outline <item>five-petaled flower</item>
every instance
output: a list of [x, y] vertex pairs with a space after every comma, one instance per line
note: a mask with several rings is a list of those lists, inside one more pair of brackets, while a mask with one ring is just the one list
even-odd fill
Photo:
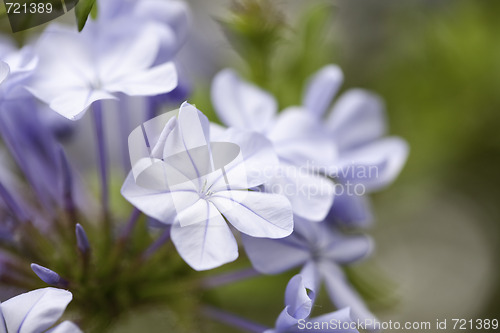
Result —
[[248, 130], [263, 134], [271, 141], [280, 161], [280, 165], [272, 181], [266, 184], [266, 191], [273, 193], [280, 193], [288, 197], [291, 203], [295, 214], [313, 221], [320, 221], [324, 219], [331, 208], [334, 197], [334, 183], [315, 170], [315, 168], [325, 168], [336, 163], [336, 146], [332, 140], [326, 140], [327, 133], [324, 127], [300, 107], [291, 107], [277, 115], [277, 102], [269, 93], [255, 86], [243, 81], [234, 71], [227, 69], [220, 72], [214, 79], [212, 86], [212, 102], [219, 117], [225, 125], [240, 130]]
[[131, 96], [152, 96], [172, 91], [177, 85], [177, 73], [173, 62], [156, 63], [162, 40], [155, 25], [147, 25], [140, 29], [136, 29], [132, 21], [126, 25], [108, 24], [104, 30], [99, 24], [89, 24], [80, 34], [74, 29], [55, 24], [48, 27], [38, 41], [36, 47], [39, 58], [39, 65], [28, 88], [35, 96], [46, 103], [54, 110], [68, 119], [76, 120], [83, 116], [85, 110], [95, 101], [109, 99], [116, 99], [120, 93]]
[[50, 333], [81, 333], [81, 331], [76, 325], [69, 321], [65, 321], [54, 327], [53, 326], [59, 319], [72, 299], [72, 295], [69, 291], [50, 287], [31, 291], [14, 297], [0, 304], [0, 333], [14, 333], [12, 332], [27, 333], [43, 332]]
[[246, 251], [255, 269], [266, 274], [275, 274], [283, 272], [298, 266], [302, 267], [301, 275], [307, 288], [313, 292], [312, 299], [319, 288], [320, 281], [324, 281], [332, 301], [337, 308], [350, 307], [354, 318], [358, 319], [373, 319], [374, 315], [368, 310], [361, 298], [347, 280], [340, 266], [358, 261], [368, 256], [372, 251], [373, 243], [370, 237], [364, 236], [345, 236], [326, 222], [314, 223], [296, 217], [294, 221], [294, 232], [286, 238], [277, 240], [253, 238], [243, 235], [242, 239]]
[[[213, 143], [210, 139], [210, 129], [208, 119], [192, 105], [185, 103], [181, 106], [178, 116], [170, 119], [152, 150], [152, 155], [136, 164], [122, 187], [122, 195], [144, 213], [172, 226], [172, 240], [183, 259], [195, 269], [202, 270], [213, 268], [236, 259], [238, 255], [237, 243], [225, 220], [242, 233], [255, 237], [281, 238], [289, 235], [293, 228], [293, 218], [289, 201], [284, 196], [251, 190], [269, 180], [263, 170], [275, 167], [277, 159], [270, 143], [260, 134], [230, 130], [219, 134]], [[224, 148], [223, 143], [233, 143], [228, 150]], [[143, 163], [150, 163], [149, 167], [144, 167]], [[142, 171], [133, 175], [138, 168]]]

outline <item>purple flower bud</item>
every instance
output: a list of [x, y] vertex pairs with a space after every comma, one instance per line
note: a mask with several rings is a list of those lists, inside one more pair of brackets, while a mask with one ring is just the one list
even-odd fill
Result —
[[87, 235], [85, 231], [81, 225], [77, 223], [76, 226], [76, 236], [78, 249], [83, 253], [81, 254], [86, 254], [90, 252], [90, 243], [89, 243]]
[[64, 287], [68, 285], [67, 281], [60, 277], [60, 275], [53, 271], [47, 268], [34, 263], [33, 264], [32, 262], [31, 267], [33, 271], [41, 280], [50, 285]]

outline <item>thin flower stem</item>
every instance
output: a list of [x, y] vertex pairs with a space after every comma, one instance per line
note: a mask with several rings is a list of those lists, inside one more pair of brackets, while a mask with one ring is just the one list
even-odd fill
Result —
[[61, 171], [61, 190], [63, 202], [63, 206], [65, 211], [68, 216], [72, 228], [75, 224], [77, 219], [76, 208], [73, 196], [73, 180], [70, 166], [63, 148], [59, 145], [58, 149], [60, 169]]
[[124, 244], [130, 237], [138, 221], [142, 214], [142, 212], [138, 209], [134, 207], [126, 225], [122, 231], [118, 239], [118, 244]]
[[107, 228], [110, 229], [109, 210], [109, 183], [108, 176], [107, 153], [105, 135], [103, 123], [103, 117], [102, 102], [98, 101], [93, 104], [93, 108], [94, 124], [96, 133], [97, 141], [97, 151], [99, 174], [100, 178], [101, 192], [101, 201], [105, 223]]
[[119, 128], [121, 139], [120, 137], [121, 145], [121, 152], [122, 162], [125, 174], [126, 174], [130, 171], [131, 165], [129, 156], [128, 137], [130, 133], [130, 116], [129, 111], [130, 111], [127, 107], [128, 104], [126, 100], [127, 96], [123, 96], [123, 98], [120, 98], [119, 107], [119, 120], [120, 124]]
[[255, 277], [261, 274], [253, 268], [247, 268], [220, 274], [209, 277], [203, 279], [202, 286], [207, 289], [215, 288], [221, 286], [240, 281]]
[[242, 329], [248, 332], [257, 333], [262, 333], [270, 328], [261, 325], [242, 318], [235, 315], [219, 309], [213, 307], [207, 306], [202, 307], [202, 313], [206, 316], [210, 318], [229, 325], [237, 328]]
[[155, 99], [151, 97], [146, 99], [146, 106], [147, 104], [145, 116], [145, 121], [147, 121], [154, 118], [158, 113], [159, 108], [158, 103], [154, 100]]

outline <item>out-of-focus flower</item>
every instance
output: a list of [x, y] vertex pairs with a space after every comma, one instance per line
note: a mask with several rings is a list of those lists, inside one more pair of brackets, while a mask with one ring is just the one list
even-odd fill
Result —
[[366, 236], [347, 236], [334, 229], [327, 223], [314, 223], [295, 217], [294, 222], [294, 232], [284, 239], [276, 240], [254, 238], [243, 235], [242, 238], [245, 249], [255, 269], [262, 273], [269, 274], [277, 274], [298, 266], [303, 267], [301, 273], [305, 286], [312, 291], [311, 299], [315, 298], [315, 294], [319, 289], [320, 280], [324, 282], [334, 305], [338, 308], [350, 307], [354, 318], [358, 319], [373, 319], [374, 315], [367, 309], [363, 301], [347, 280], [339, 265], [348, 264], [361, 260], [371, 253], [373, 244], [370, 238]]
[[88, 25], [80, 34], [74, 29], [54, 24], [48, 27], [38, 41], [36, 49], [40, 59], [40, 64], [29, 87], [30, 91], [37, 97], [48, 104], [52, 109], [69, 119], [78, 120], [93, 102], [105, 99], [115, 99], [119, 92], [131, 96], [152, 96], [171, 91], [177, 84], [177, 75], [175, 67], [172, 62], [155, 63], [162, 43], [155, 26], [147, 25], [142, 29], [137, 29], [131, 21], [126, 24], [117, 25], [113, 24], [107, 25], [105, 29], [96, 25]]
[[24, 98], [30, 94], [24, 89], [24, 88], [37, 65], [38, 59], [30, 46], [27, 46], [18, 51], [10, 40], [5, 38], [0, 38], [0, 109], [5, 109], [5, 103], [12, 102], [20, 98]]
[[299, 274], [291, 278], [288, 284], [285, 293], [285, 307], [276, 321], [274, 329], [266, 330], [265, 333], [286, 333], [309, 332], [332, 332], [355, 333], [359, 332], [354, 327], [349, 308], [347, 308], [313, 318], [309, 318], [314, 304], [314, 298], [311, 298], [310, 293], [312, 292], [301, 274]]
[[[264, 183], [268, 178], [263, 170], [275, 168], [277, 159], [270, 143], [260, 134], [230, 130], [218, 137], [216, 142], [211, 142], [208, 119], [194, 107], [186, 103], [181, 107], [177, 118], [170, 119], [156, 142], [149, 142], [152, 148], [151, 156], [134, 165], [122, 188], [122, 193], [125, 198], [146, 214], [166, 224], [172, 224], [172, 240], [183, 259], [195, 269], [202, 270], [213, 268], [236, 259], [238, 255], [237, 244], [224, 218], [240, 232], [256, 237], [281, 238], [291, 234], [293, 227], [292, 211], [289, 202], [284, 196], [248, 190]], [[225, 151], [219, 143], [233, 143], [231, 151]], [[151, 165], [147, 169], [140, 164], [145, 162]], [[137, 167], [144, 171], [137, 174]]]
[[[338, 154], [338, 160], [328, 168], [328, 174], [345, 187], [349, 186], [353, 187], [358, 184], [363, 187], [363, 192], [373, 192], [388, 186], [399, 174], [408, 156], [408, 145], [403, 139], [396, 137], [382, 137], [386, 134], [387, 129], [383, 103], [379, 97], [362, 89], [351, 89], [342, 94], [333, 106], [331, 112], [326, 118], [324, 125], [329, 133], [328, 139], [336, 143]], [[304, 92], [303, 105], [310, 116], [322, 122], [325, 114], [343, 80], [342, 72], [337, 66], [329, 65], [321, 69], [311, 77]], [[351, 190], [338, 193], [330, 215], [329, 220], [353, 226], [368, 226], [372, 220], [372, 216], [367, 198], [362, 195], [353, 195]]]
[[314, 168], [324, 168], [334, 164], [336, 160], [336, 147], [332, 140], [325, 140], [327, 133], [321, 123], [317, 121], [301, 108], [290, 108], [277, 115], [277, 103], [273, 96], [257, 87], [241, 80], [236, 73], [231, 70], [223, 70], [214, 79], [212, 86], [212, 101], [219, 117], [225, 125], [241, 130], [248, 130], [263, 134], [271, 141], [280, 161], [280, 166], [274, 179], [266, 185], [266, 190], [273, 193], [281, 193], [287, 196], [291, 203], [295, 214], [313, 221], [320, 221], [325, 218], [331, 207], [334, 196], [334, 185], [332, 181], [314, 171]]
[[5, 333], [15, 332], [26, 333], [42, 332], [51, 333], [78, 333], [82, 331], [74, 324], [68, 321], [65, 321], [55, 327], [51, 328], [59, 319], [72, 299], [72, 294], [68, 291], [49, 287], [35, 290], [19, 295], [1, 303], [0, 320], [0, 332]]
[[99, 3], [99, 15], [96, 22], [90, 22], [90, 24], [99, 24], [106, 25], [113, 21], [115, 25], [121, 21], [133, 19], [137, 23], [136, 28], [140, 28], [146, 25], [155, 25], [162, 40], [160, 51], [158, 54], [159, 61], [164, 61], [172, 58], [186, 41], [189, 33], [189, 28], [191, 19], [189, 8], [186, 2], [174, 0], [106, 0]]
[[[107, 0], [99, 2], [99, 14], [97, 20], [89, 23], [91, 25], [98, 25], [105, 29], [107, 25], [111, 24], [120, 25], [127, 24], [131, 20], [136, 22], [135, 28], [141, 29], [148, 25], [154, 27], [161, 42], [155, 62], [157, 64], [172, 60], [187, 40], [191, 23], [191, 14], [187, 3], [183, 1], [171, 0]], [[182, 75], [182, 68], [174, 61], [179, 72], [178, 79], [178, 85], [170, 92], [152, 97], [152, 102], [157, 104], [170, 103], [180, 103], [188, 97], [191, 87], [186, 75]]]

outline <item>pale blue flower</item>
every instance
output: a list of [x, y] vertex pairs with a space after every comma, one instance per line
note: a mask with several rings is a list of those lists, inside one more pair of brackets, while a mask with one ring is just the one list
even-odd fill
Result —
[[354, 318], [359, 319], [374, 319], [373, 315], [367, 308], [361, 298], [347, 280], [340, 266], [358, 261], [366, 257], [372, 252], [373, 244], [372, 240], [366, 236], [347, 236], [334, 229], [327, 223], [314, 223], [295, 217], [294, 222], [294, 232], [288, 237], [277, 240], [253, 238], [243, 235], [242, 238], [245, 249], [255, 269], [261, 273], [270, 274], [277, 274], [291, 269], [295, 267], [302, 267], [301, 275], [305, 285], [311, 292], [310, 297], [313, 301], [320, 284], [323, 281], [334, 305], [338, 308], [350, 307]]
[[138, 28], [148, 25], [155, 25], [162, 40], [161, 47], [158, 57], [163, 60], [172, 58], [179, 50], [181, 46], [185, 43], [188, 36], [191, 20], [189, 8], [186, 2], [175, 0], [105, 0], [99, 2], [99, 15], [96, 23], [105, 25], [114, 22], [114, 24], [120, 24], [119, 20], [133, 20], [139, 24]]
[[[225, 220], [241, 232], [256, 237], [281, 238], [291, 234], [293, 226], [292, 211], [288, 200], [280, 195], [247, 190], [265, 183], [269, 177], [261, 170], [275, 167], [278, 161], [269, 141], [259, 134], [232, 130], [217, 135], [214, 143], [211, 139], [209, 122], [206, 117], [194, 107], [186, 103], [181, 106], [178, 116], [170, 119], [156, 139], [152, 137], [146, 138], [151, 148], [151, 155], [134, 165], [122, 188], [122, 193], [125, 198], [146, 214], [165, 224], [172, 224], [171, 235], [173, 243], [184, 260], [195, 269], [202, 270], [213, 268], [236, 259], [238, 255], [237, 243]], [[233, 144], [236, 148], [234, 156], [226, 155], [219, 143]]]
[[68, 291], [49, 287], [35, 290], [19, 295], [0, 304], [0, 333], [80, 333], [81, 331], [76, 325], [68, 321], [66, 321], [54, 327], [53, 326], [59, 319], [72, 299], [72, 294]]
[[29, 93], [23, 88], [28, 82], [38, 64], [38, 59], [30, 46], [27, 46], [19, 50], [16, 48], [10, 40], [4, 38], [0, 38], [0, 109], [4, 109], [8, 106], [4, 104], [29, 96]]
[[235, 72], [226, 69], [220, 72], [214, 79], [212, 86], [212, 101], [219, 117], [226, 126], [240, 130], [248, 130], [263, 134], [273, 143], [273, 147], [280, 159], [280, 167], [271, 182], [266, 185], [266, 190], [273, 193], [281, 193], [287, 196], [291, 203], [295, 214], [313, 221], [320, 221], [325, 218], [331, 207], [334, 196], [333, 182], [318, 173], [314, 172], [314, 168], [325, 168], [335, 163], [337, 154], [335, 144], [330, 140], [326, 140], [327, 133], [321, 123], [312, 117], [302, 108], [289, 108], [278, 114], [276, 100], [267, 92], [242, 80]]
[[328, 220], [334, 220], [339, 223], [357, 226], [366, 226], [373, 220], [368, 200], [365, 195], [352, 195], [354, 185], [361, 184], [364, 191], [368, 193], [379, 190], [389, 185], [399, 174], [406, 161], [408, 154], [408, 145], [404, 140], [398, 137], [384, 137], [387, 132], [386, 117], [382, 100], [374, 94], [361, 89], [351, 89], [342, 94], [335, 103], [324, 121], [323, 119], [329, 106], [342, 83], [343, 77], [341, 70], [337, 66], [329, 65], [321, 69], [310, 78], [304, 93], [303, 104], [310, 116], [323, 122], [329, 133], [328, 139], [336, 143], [338, 155], [337, 161], [329, 167], [328, 174], [345, 187], [351, 184], [351, 194], [346, 191], [338, 193]]
[[177, 74], [173, 62], [156, 63], [157, 58], [162, 42], [155, 26], [147, 25], [137, 30], [133, 20], [125, 24], [110, 24], [103, 28], [98, 25], [89, 25], [79, 34], [76, 29], [53, 24], [46, 29], [38, 41], [36, 47], [40, 62], [29, 89], [36, 97], [45, 102], [54, 110], [69, 119], [79, 119], [93, 102], [105, 99], [114, 99], [121, 93], [131, 96], [152, 96], [172, 91], [177, 85]]
[[311, 297], [311, 287], [301, 274], [297, 274], [288, 283], [285, 293], [285, 307], [276, 321], [274, 329], [266, 330], [265, 333], [287, 333], [310, 332], [331, 332], [354, 333], [358, 332], [351, 317], [349, 307], [313, 318], [310, 317], [314, 304], [314, 297]]

